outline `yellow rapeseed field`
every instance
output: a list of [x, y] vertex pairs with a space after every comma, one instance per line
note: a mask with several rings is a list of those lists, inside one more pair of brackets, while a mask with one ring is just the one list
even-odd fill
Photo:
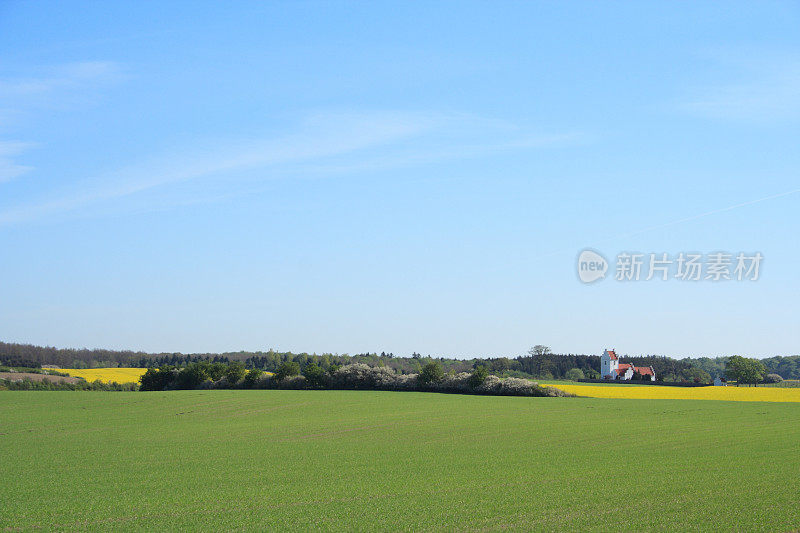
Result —
[[[107, 383], [115, 382], [120, 383], [138, 383], [141, 376], [148, 370], [144, 368], [97, 368], [95, 369], [59, 369], [56, 371], [69, 374], [70, 376], [83, 378], [90, 383], [98, 379], [102, 382]], [[274, 375], [270, 372], [264, 372], [264, 375]]]
[[580, 396], [598, 398], [636, 399], [683, 399], [706, 400], [743, 401], [787, 402], [800, 402], [800, 388], [758, 387], [716, 387], [712, 386], [704, 387], [642, 386], [615, 386], [572, 384], [556, 384], [549, 383], [546, 385]]
[[82, 378], [89, 382], [99, 380], [105, 383], [117, 382], [118, 383], [133, 383], [138, 382], [140, 377], [148, 370], [144, 368], [97, 368], [95, 369], [60, 369], [57, 371], [69, 374], [70, 376]]

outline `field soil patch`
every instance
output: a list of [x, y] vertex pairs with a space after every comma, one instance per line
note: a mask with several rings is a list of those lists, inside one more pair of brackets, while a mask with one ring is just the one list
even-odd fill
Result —
[[42, 381], [46, 379], [53, 383], [67, 383], [74, 384], [83, 381], [83, 380], [73, 377], [50, 375], [36, 373], [16, 372], [0, 372], [0, 379], [2, 379], [14, 381], [28, 379], [32, 381]]

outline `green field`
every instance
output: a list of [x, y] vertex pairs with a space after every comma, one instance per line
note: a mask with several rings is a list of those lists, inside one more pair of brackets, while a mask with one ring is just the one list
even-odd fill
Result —
[[217, 390], [172, 392], [0, 392], [0, 529], [169, 529], [225, 530], [244, 529], [468, 530], [501, 529], [542, 530], [797, 530], [800, 526], [800, 452], [800, 409], [797, 404], [676, 400], [632, 400], [471, 396], [401, 392], [330, 391]]

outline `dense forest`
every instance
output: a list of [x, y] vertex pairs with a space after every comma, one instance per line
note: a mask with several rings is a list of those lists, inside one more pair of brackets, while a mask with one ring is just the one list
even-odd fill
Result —
[[[297, 362], [302, 368], [313, 362], [327, 371], [333, 365], [365, 364], [375, 367], [387, 367], [402, 375], [419, 373], [425, 363], [435, 359], [446, 372], [468, 372], [481, 365], [495, 375], [562, 379], [571, 369], [579, 369], [586, 378], [599, 377], [600, 355], [549, 353], [546, 347], [523, 356], [467, 359], [439, 358], [415, 353], [408, 357], [398, 357], [391, 353], [331, 354], [315, 354], [269, 351], [185, 354], [179, 353], [152, 353], [95, 349], [66, 349], [0, 342], [0, 365], [32, 367], [54, 365], [63, 368], [136, 367], [146, 368], [168, 366], [181, 367], [198, 362], [225, 363], [240, 361], [245, 367], [274, 372], [285, 362]], [[723, 374], [727, 357], [675, 359], [663, 356], [622, 356], [623, 362], [631, 362], [637, 366], [652, 366], [659, 381], [707, 381]], [[762, 360], [768, 372], [777, 374], [786, 379], [800, 379], [800, 356], [773, 357]]]

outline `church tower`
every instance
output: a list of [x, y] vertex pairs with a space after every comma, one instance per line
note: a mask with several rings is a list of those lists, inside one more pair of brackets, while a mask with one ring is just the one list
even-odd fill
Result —
[[619, 362], [614, 350], [605, 349], [601, 357], [601, 378], [605, 379], [608, 375], [611, 379], [616, 379], [618, 367]]

